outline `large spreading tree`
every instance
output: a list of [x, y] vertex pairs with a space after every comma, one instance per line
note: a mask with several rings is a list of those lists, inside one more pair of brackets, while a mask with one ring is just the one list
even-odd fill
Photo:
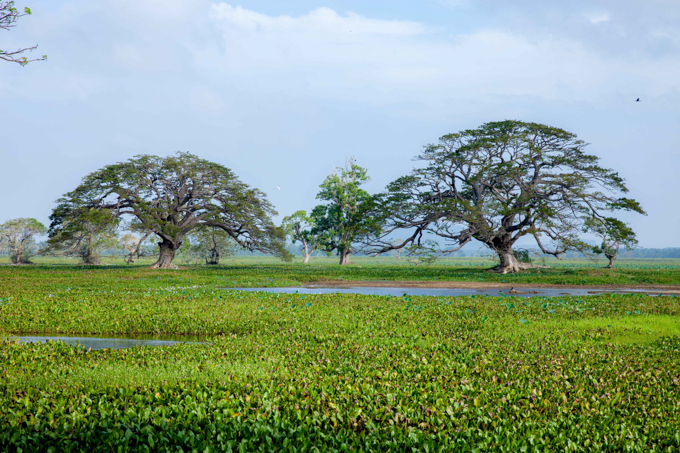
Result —
[[[588, 251], [591, 247], [578, 236], [588, 221], [610, 217], [613, 211], [644, 212], [637, 201], [621, 196], [628, 191], [622, 178], [615, 171], [599, 166], [598, 157], [585, 153], [586, 144], [573, 134], [560, 129], [540, 124], [515, 121], [485, 123], [479, 128], [442, 136], [438, 143], [429, 145], [415, 160], [422, 162], [423, 166], [389, 184], [386, 192], [378, 197], [382, 212], [382, 232], [371, 241], [372, 251], [381, 252], [420, 243], [424, 233], [431, 233], [443, 239], [441, 254], [458, 250], [474, 239], [484, 244], [498, 255], [500, 263], [496, 270], [503, 273], [517, 272], [531, 265], [519, 262], [512, 249], [524, 237], [531, 237], [543, 253], [559, 257], [568, 250]], [[398, 244], [390, 243], [390, 238], [397, 230], [409, 232], [410, 236]]]
[[78, 187], [59, 200], [55, 212], [61, 212], [54, 219], [49, 229], [55, 235], [72, 222], [76, 222], [87, 217], [92, 210], [107, 211], [117, 218], [127, 217], [133, 230], [152, 232], [159, 239], [160, 255], [153, 268], [173, 268], [173, 260], [186, 235], [198, 228], [205, 227], [219, 228], [228, 234], [237, 244], [246, 249], [274, 255], [286, 260], [290, 260], [290, 254], [285, 248], [285, 233], [272, 222], [271, 216], [277, 215], [264, 193], [241, 182], [230, 169], [188, 153], [179, 153], [168, 157], [141, 155], [127, 161], [107, 166], [86, 176]]

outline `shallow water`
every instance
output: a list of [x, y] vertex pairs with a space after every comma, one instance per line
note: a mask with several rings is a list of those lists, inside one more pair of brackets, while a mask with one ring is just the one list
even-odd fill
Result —
[[144, 337], [134, 336], [114, 338], [86, 337], [50, 336], [12, 336], [11, 339], [17, 339], [21, 342], [26, 343], [43, 343], [47, 341], [61, 341], [74, 346], [79, 345], [87, 349], [97, 350], [104, 349], [120, 349], [129, 348], [137, 346], [161, 346], [182, 343], [195, 343], [199, 339], [188, 337]]
[[591, 288], [550, 288], [514, 287], [516, 293], [510, 293], [512, 287], [502, 288], [473, 289], [469, 288], [417, 288], [395, 287], [346, 287], [309, 286], [305, 287], [282, 287], [260, 288], [221, 288], [223, 289], [252, 292], [265, 292], [295, 294], [322, 294], [337, 293], [344, 294], [385, 295], [396, 296], [408, 295], [437, 296], [441, 297], [448, 296], [464, 296], [477, 295], [500, 296], [535, 297], [553, 297], [570, 295], [575, 296], [584, 296], [611, 293], [621, 293], [650, 294], [657, 295], [663, 292], [626, 288], [618, 288], [603, 290], [595, 290]]

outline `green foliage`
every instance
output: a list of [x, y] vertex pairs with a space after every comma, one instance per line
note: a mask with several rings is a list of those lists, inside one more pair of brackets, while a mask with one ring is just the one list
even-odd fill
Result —
[[51, 224], [47, 246], [41, 253], [55, 255], [76, 256], [80, 258], [84, 264], [98, 264], [100, 260], [99, 254], [104, 250], [117, 247], [117, 232], [118, 220], [110, 211], [96, 209], [82, 210], [77, 217], [71, 215], [72, 211], [69, 206], [62, 204], [55, 208], [50, 218]]
[[454, 243], [444, 252], [453, 252], [474, 239], [483, 243], [501, 257], [501, 266], [519, 238], [532, 236], [543, 253], [557, 256], [568, 250], [586, 251], [589, 247], [578, 237], [583, 225], [592, 216], [603, 218], [605, 213], [620, 210], [645, 213], [635, 200], [617, 196], [628, 191], [622, 178], [615, 171], [598, 166], [598, 157], [584, 153], [586, 144], [569, 132], [540, 124], [515, 121], [485, 123], [480, 128], [442, 136], [437, 144], [430, 144], [416, 159], [424, 162], [425, 166], [389, 184], [386, 192], [378, 197], [385, 223], [379, 238], [372, 242], [378, 252], [395, 248], [385, 239], [399, 228], [413, 233], [406, 242], [419, 243], [424, 232], [430, 232]]
[[422, 264], [430, 265], [435, 263], [437, 259], [438, 249], [438, 245], [435, 241], [427, 240], [420, 243], [421, 244], [413, 243], [403, 248], [408, 262], [415, 265]]
[[522, 263], [530, 263], [533, 261], [531, 257], [530, 251], [526, 249], [516, 249], [512, 251], [514, 255], [517, 260]]
[[[0, 332], [15, 333], [99, 334], [155, 332], [208, 335], [203, 343], [118, 350], [87, 351], [60, 343], [22, 344], [0, 339], [0, 451], [19, 451], [227, 451], [676, 451], [680, 446], [680, 335], [678, 298], [620, 294], [578, 298], [452, 297], [268, 294], [216, 290], [228, 280], [241, 280], [248, 272], [244, 267], [206, 268], [180, 272], [163, 272], [140, 268], [92, 269], [0, 267]], [[250, 267], [250, 277], [277, 278], [276, 270], [291, 266]], [[406, 272], [433, 275], [442, 268], [404, 268]], [[350, 272], [351, 267], [326, 266], [329, 272]], [[300, 272], [310, 272], [311, 266], [297, 266]]]
[[[25, 7], [22, 13], [14, 6], [15, 2], [13, 1], [4, 1], [0, 0], [0, 30], [9, 30], [17, 25], [16, 23], [20, 17], [31, 15], [32, 13], [31, 8]], [[32, 47], [20, 49], [12, 51], [4, 50], [0, 50], [0, 59], [7, 61], [14, 62], [24, 66], [33, 61], [45, 60], [48, 56], [44, 55], [40, 58], [30, 60], [23, 56], [19, 56], [26, 51], [31, 51], [37, 48], [37, 45]]]
[[8, 251], [12, 264], [26, 264], [30, 262], [30, 258], [38, 253], [35, 241], [35, 236], [43, 234], [47, 231], [44, 225], [35, 219], [31, 218], [19, 218], [9, 220], [0, 225], [0, 247], [4, 248]]
[[282, 227], [286, 234], [291, 240], [294, 245], [298, 241], [303, 245], [304, 259], [305, 264], [306, 264], [310, 256], [318, 246], [319, 239], [311, 232], [315, 222], [310, 218], [304, 210], [300, 210], [289, 216], [284, 217], [282, 223]]
[[336, 251], [341, 258], [340, 264], [347, 264], [349, 255], [355, 242], [361, 238], [370, 234], [375, 234], [379, 231], [379, 227], [371, 213], [374, 206], [373, 197], [360, 187], [370, 180], [366, 169], [357, 165], [354, 159], [348, 159], [344, 167], [338, 167], [335, 172], [328, 176], [320, 186], [321, 190], [317, 195], [317, 199], [324, 200], [327, 204], [315, 206], [311, 214], [314, 224], [310, 234], [315, 236], [321, 249], [327, 252]]
[[171, 268], [173, 259], [185, 236], [198, 228], [208, 227], [221, 229], [242, 247], [275, 255], [289, 261], [290, 255], [285, 248], [283, 231], [276, 227], [270, 217], [277, 214], [263, 193], [244, 184], [226, 167], [197, 157], [189, 153], [178, 153], [174, 156], [164, 157], [141, 155], [124, 162], [107, 166], [86, 176], [80, 186], [59, 200], [59, 204], [52, 216], [51, 235], [59, 234], [69, 223], [80, 224], [91, 211], [107, 211], [116, 217], [130, 218], [130, 227], [133, 231], [150, 232], [160, 238], [160, 255], [156, 267]]
[[595, 234], [602, 241], [600, 245], [592, 248], [593, 253], [598, 254], [602, 254], [610, 260], [609, 267], [613, 267], [613, 262], [616, 257], [621, 246], [630, 249], [635, 248], [638, 243], [635, 233], [629, 225], [613, 217], [607, 217], [601, 218], [593, 217], [586, 221], [583, 228], [585, 232], [589, 232]]
[[203, 262], [207, 265], [215, 265], [219, 264], [221, 258], [225, 258], [234, 255], [239, 247], [225, 231], [215, 228], [205, 227], [193, 231], [188, 237], [190, 244], [182, 249], [181, 257], [191, 262]]

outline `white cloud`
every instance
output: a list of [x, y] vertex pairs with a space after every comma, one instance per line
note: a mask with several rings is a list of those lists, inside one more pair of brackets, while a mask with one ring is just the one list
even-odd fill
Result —
[[[301, 16], [272, 16], [221, 3], [210, 8], [212, 42], [217, 45], [194, 45], [195, 63], [205, 77], [243, 77], [262, 91], [284, 91], [304, 96], [389, 104], [398, 95], [399, 101], [434, 103], [443, 97], [454, 99], [499, 95], [504, 96], [536, 96], [548, 99], [591, 100], [635, 78], [646, 79], [645, 85], [660, 91], [680, 87], [680, 82], [660, 68], [678, 65], [675, 61], [604, 58], [579, 42], [545, 36], [540, 39], [502, 30], [480, 30], [451, 38], [419, 23], [370, 19], [353, 13], [343, 16], [327, 8], [320, 8]], [[604, 21], [604, 13], [588, 16], [593, 21]]]
[[211, 11], [212, 18], [223, 23], [239, 28], [253, 31], [258, 30], [270, 33], [281, 32], [306, 34], [312, 31], [322, 32], [326, 36], [334, 35], [343, 40], [350, 39], [357, 35], [368, 34], [398, 36], [411, 36], [421, 34], [427, 31], [427, 27], [415, 22], [382, 20], [366, 18], [355, 13], [349, 13], [345, 16], [340, 15], [332, 9], [324, 7], [318, 8], [305, 15], [295, 18], [287, 15], [279, 16], [270, 16], [245, 9], [240, 6], [234, 7], [226, 3], [212, 4]]
[[584, 14], [587, 19], [593, 24], [596, 25], [601, 23], [608, 22], [610, 19], [609, 14], [606, 12], [590, 12], [592, 13], [588, 13]]

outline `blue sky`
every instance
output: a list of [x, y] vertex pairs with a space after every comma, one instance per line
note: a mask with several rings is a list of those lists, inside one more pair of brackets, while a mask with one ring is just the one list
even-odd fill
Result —
[[0, 63], [0, 119], [5, 137], [0, 144], [3, 190], [0, 194], [0, 222], [17, 217], [34, 217], [46, 223], [56, 198], [75, 187], [87, 173], [138, 154], [168, 155], [181, 149], [230, 167], [246, 182], [265, 191], [282, 215], [313, 207], [320, 182], [350, 155], [374, 178], [366, 188], [374, 193], [413, 167], [412, 156], [442, 135], [497, 120], [511, 119], [540, 122], [571, 131], [590, 144], [589, 151], [601, 157], [604, 165], [618, 170], [650, 215], [628, 217], [644, 247], [680, 246], [680, 203], [677, 183], [680, 168], [680, 2], [667, 0], [627, 1], [503, 1], [499, 0], [349, 1], [244, 1], [235, 3], [200, 0], [36, 0], [16, 5], [31, 7], [35, 14], [21, 19], [16, 29], [0, 34], [0, 49], [39, 44], [38, 52], [50, 55], [48, 61], [24, 66]]

